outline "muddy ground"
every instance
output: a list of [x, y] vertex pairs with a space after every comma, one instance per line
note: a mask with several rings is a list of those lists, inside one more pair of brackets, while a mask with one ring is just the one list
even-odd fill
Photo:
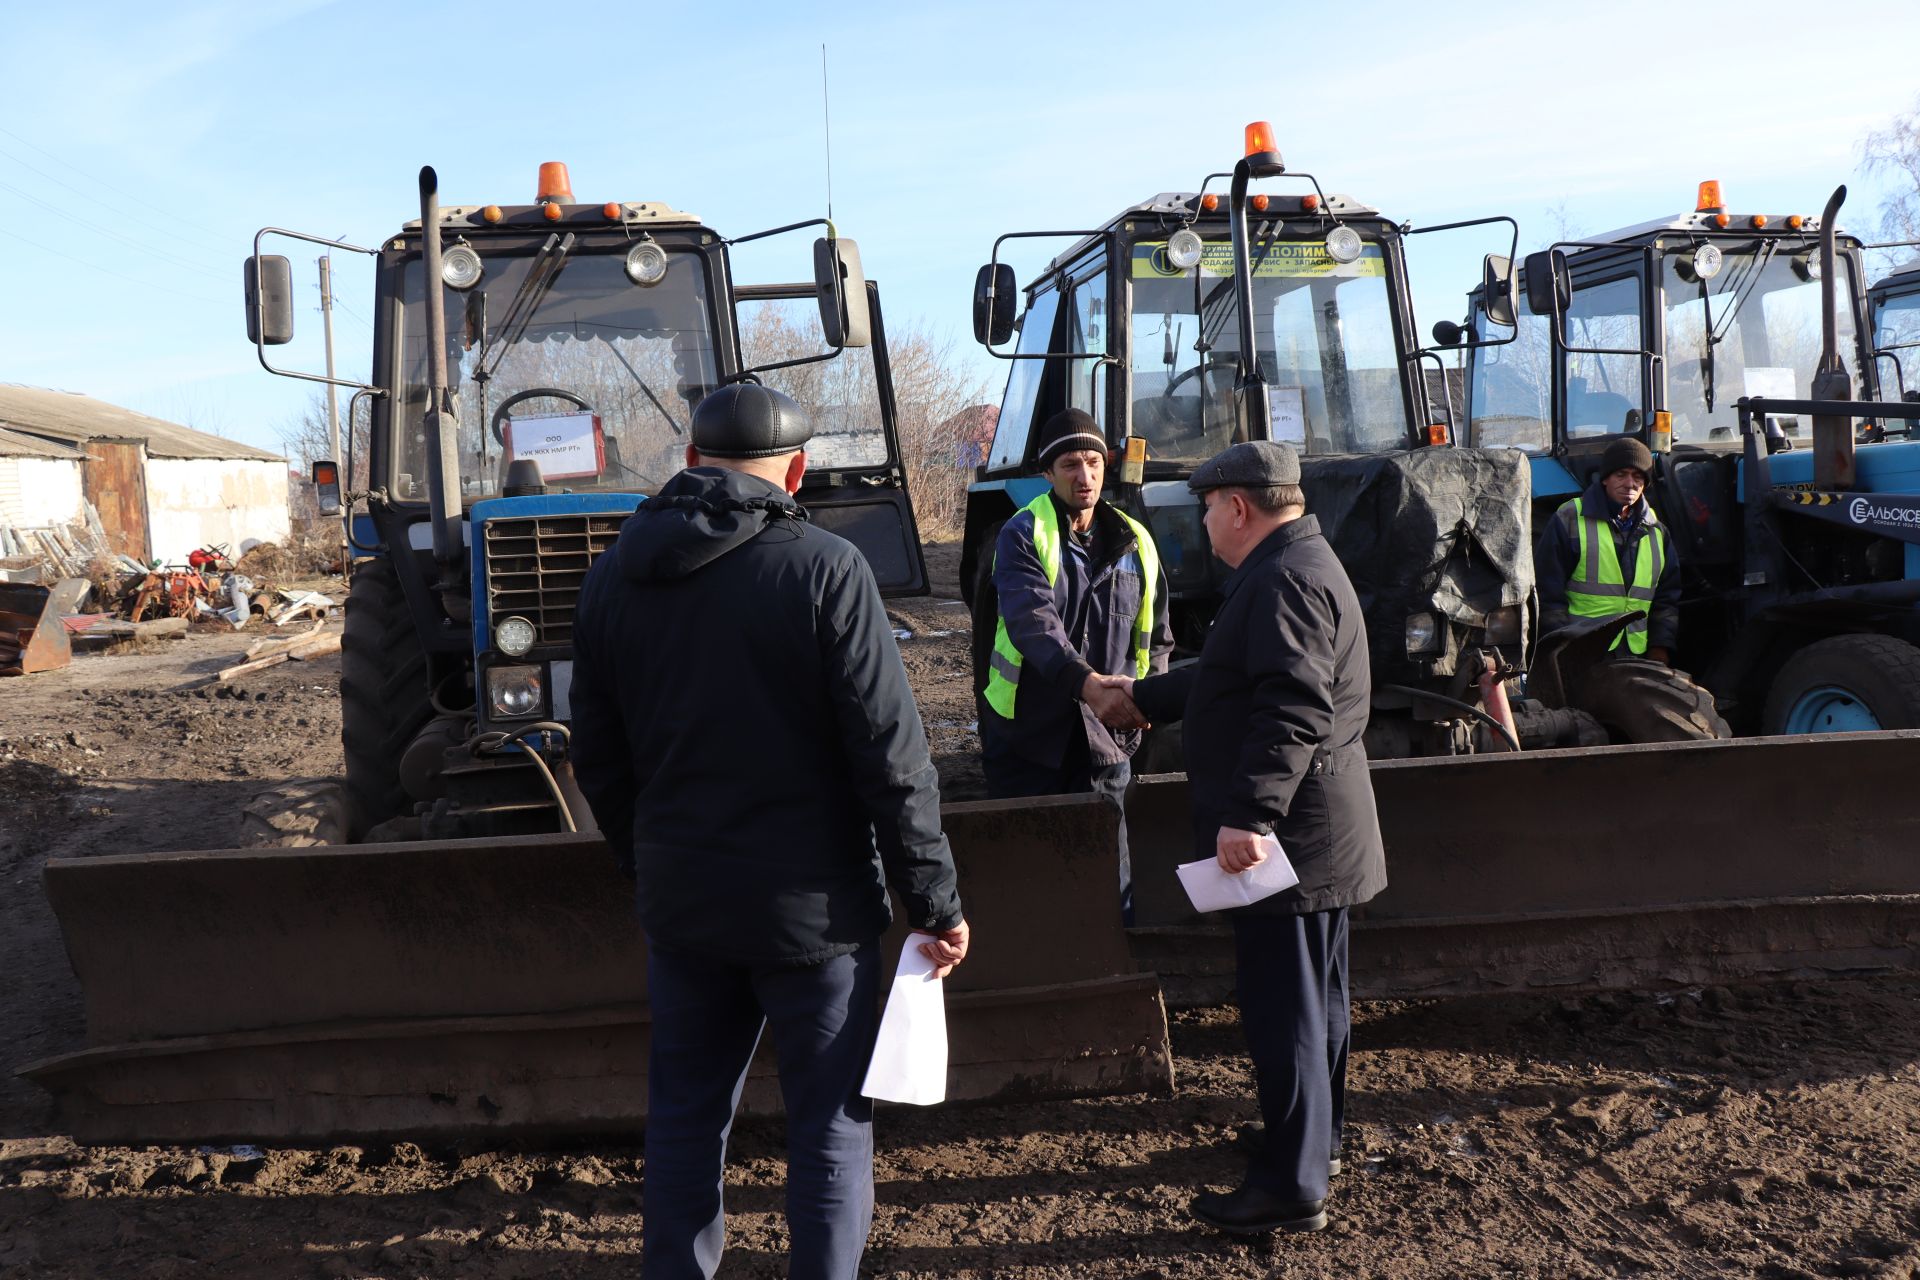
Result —
[[[1248, 1065], [1231, 1009], [1175, 1016], [1176, 1095], [881, 1114], [877, 1214], [867, 1268], [872, 1276], [1153, 1277], [1920, 1276], [1920, 977], [1892, 977], [1669, 994], [1370, 1004], [1357, 1007], [1345, 1173], [1336, 1183], [1329, 1232], [1241, 1244], [1192, 1226], [1182, 1208], [1194, 1188], [1233, 1181], [1232, 1127], [1255, 1114]], [[265, 1151], [77, 1147], [53, 1129], [44, 1100], [31, 1085], [0, 1075], [0, 1277], [612, 1277], [638, 1274], [640, 1151], [630, 1146], [351, 1147]], [[236, 657], [246, 638], [211, 631], [137, 653], [81, 659], [69, 670], [0, 683], [0, 1040], [8, 1068], [83, 1044], [80, 1002], [37, 879], [45, 857], [219, 846], [239, 839], [242, 807], [263, 786], [339, 770], [337, 659], [277, 667], [240, 682], [229, 696], [188, 686]], [[902, 644], [951, 795], [976, 795], [963, 609], [954, 606], [952, 551], [937, 551], [935, 595], [895, 606]], [[728, 1276], [783, 1275], [778, 1122], [743, 1122], [730, 1152]]]

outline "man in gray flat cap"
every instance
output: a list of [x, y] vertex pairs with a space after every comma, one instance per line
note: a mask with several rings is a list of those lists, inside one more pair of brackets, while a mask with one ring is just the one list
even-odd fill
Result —
[[727, 1137], [757, 1041], [771, 1030], [786, 1113], [791, 1276], [853, 1280], [873, 1216], [871, 1103], [860, 1092], [877, 1030], [879, 939], [890, 923], [889, 883], [939, 975], [964, 958], [969, 943], [925, 737], [870, 567], [850, 542], [811, 524], [796, 500], [812, 424], [792, 398], [754, 383], [714, 391], [694, 409], [686, 468], [640, 506], [586, 576], [576, 611], [572, 750], [577, 779], [614, 854], [634, 876], [638, 911], [648, 942], [651, 1047], [644, 1178], [644, 1274], [652, 1280], [713, 1276], [723, 1247], [722, 1176]]
[[1339, 1171], [1349, 1030], [1347, 949], [1349, 908], [1370, 900], [1386, 886], [1384, 856], [1362, 737], [1370, 713], [1369, 656], [1361, 606], [1345, 571], [1304, 504], [1298, 457], [1283, 442], [1260, 441], [1235, 444], [1200, 467], [1188, 483], [1205, 503], [1204, 525], [1214, 554], [1234, 570], [1223, 586], [1221, 605], [1197, 664], [1132, 684], [1132, 699], [1154, 724], [1183, 718], [1197, 852], [1237, 875], [1267, 859], [1266, 837], [1273, 836], [1299, 876], [1297, 887], [1232, 912], [1237, 954], [1237, 988], [1266, 1131], [1240, 1188], [1229, 1193], [1203, 1192], [1190, 1205], [1196, 1218], [1232, 1233], [1322, 1229], [1330, 1175]]

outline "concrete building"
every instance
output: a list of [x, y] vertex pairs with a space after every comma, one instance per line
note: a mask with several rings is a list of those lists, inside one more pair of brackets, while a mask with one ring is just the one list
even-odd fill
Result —
[[80, 497], [93, 503], [114, 550], [141, 559], [184, 564], [189, 552], [204, 545], [223, 544], [236, 556], [260, 541], [284, 542], [289, 534], [288, 465], [280, 455], [69, 392], [0, 383], [0, 520], [20, 528], [81, 520]]

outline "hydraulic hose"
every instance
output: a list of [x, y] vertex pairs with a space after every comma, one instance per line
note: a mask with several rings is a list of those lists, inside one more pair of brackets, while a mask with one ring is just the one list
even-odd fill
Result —
[[1501, 735], [1514, 753], [1520, 753], [1522, 749], [1516, 736], [1503, 724], [1480, 707], [1451, 697], [1397, 684], [1385, 684], [1378, 687], [1384, 690], [1405, 694], [1415, 698], [1431, 700], [1464, 712], [1483, 722]]
[[519, 743], [522, 752], [536, 768], [554, 798], [564, 829], [570, 833], [578, 833], [578, 828], [566, 799], [553, 772], [536, 750], [521, 740], [528, 735], [537, 732], [557, 733], [565, 740], [570, 741], [570, 732], [566, 726], [555, 722], [536, 721], [519, 726], [509, 731], [499, 730], [480, 735], [470, 741], [473, 750], [497, 750], [511, 743]]

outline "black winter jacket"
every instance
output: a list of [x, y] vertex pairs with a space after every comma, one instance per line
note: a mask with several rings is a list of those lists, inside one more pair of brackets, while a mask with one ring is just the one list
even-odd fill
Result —
[[950, 929], [962, 916], [950, 852], [940, 827], [938, 787], [921, 724], [871, 570], [852, 543], [808, 523], [803, 509], [778, 486], [728, 469], [696, 468], [681, 472], [628, 519], [614, 548], [595, 562], [582, 588], [575, 620], [572, 745], [575, 774], [612, 849], [635, 874], [639, 918], [653, 945], [750, 964], [808, 964], [849, 952], [879, 937], [892, 918], [883, 886], [891, 883], [915, 928]]
[[1220, 826], [1273, 832], [1299, 875], [1299, 886], [1240, 910], [1261, 915], [1295, 914], [1360, 905], [1386, 888], [1385, 859], [1362, 737], [1370, 714], [1370, 663], [1361, 605], [1341, 564], [1310, 514], [1283, 525], [1253, 549], [1222, 587], [1222, 602], [1197, 663], [1134, 685], [1135, 700], [1154, 724], [1181, 719], [1192, 798], [1196, 857], [1211, 857]]

